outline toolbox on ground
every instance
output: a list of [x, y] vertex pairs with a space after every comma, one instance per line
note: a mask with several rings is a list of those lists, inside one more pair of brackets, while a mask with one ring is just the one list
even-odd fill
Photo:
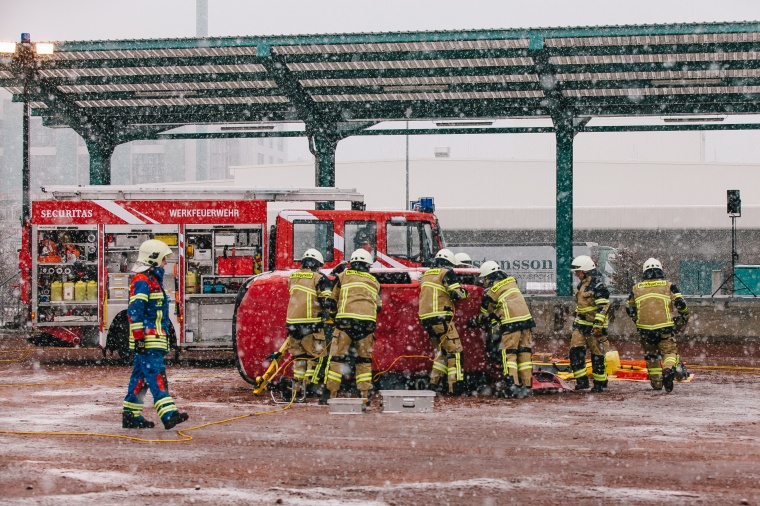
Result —
[[435, 392], [427, 390], [380, 390], [382, 410], [385, 413], [414, 412], [432, 412], [434, 406]]
[[332, 398], [328, 400], [329, 410], [329, 414], [361, 414], [364, 403], [363, 399], [357, 398]]

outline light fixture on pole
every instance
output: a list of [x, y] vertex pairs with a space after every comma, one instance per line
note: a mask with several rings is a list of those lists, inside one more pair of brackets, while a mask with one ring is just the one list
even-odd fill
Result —
[[725, 290], [729, 295], [733, 296], [736, 291], [735, 284], [737, 280], [751, 294], [756, 298], [756, 294], [744, 283], [742, 279], [735, 274], [736, 266], [736, 262], [739, 256], [736, 250], [736, 218], [741, 217], [741, 202], [739, 190], [727, 190], [727, 213], [732, 221], [731, 248], [731, 270], [730, 274], [723, 282], [713, 294], [713, 296], [725, 286], [723, 285], [728, 285]]
[[[23, 96], [24, 110], [22, 121], [22, 205], [21, 211], [22, 237], [22, 249], [20, 257], [20, 266], [22, 270], [31, 268], [31, 214], [30, 191], [30, 127], [31, 105], [30, 89], [42, 56], [53, 54], [55, 48], [53, 43], [32, 43], [30, 33], [22, 33], [20, 43], [0, 42], [0, 54], [3, 66], [15, 74], [21, 77], [23, 85], [22, 92]], [[22, 278], [22, 299], [27, 301], [30, 293], [29, 282], [30, 278], [27, 272]]]

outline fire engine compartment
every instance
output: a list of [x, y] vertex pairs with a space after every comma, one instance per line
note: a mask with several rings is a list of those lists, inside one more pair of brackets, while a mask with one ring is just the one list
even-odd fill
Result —
[[29, 268], [32, 342], [42, 345], [101, 347], [128, 358], [129, 327], [126, 314], [134, 265], [142, 242], [149, 239], [163, 240], [172, 250], [165, 269], [164, 285], [169, 301], [165, 316], [170, 320], [170, 341], [173, 348], [232, 348], [231, 323], [237, 289], [245, 279], [261, 271], [266, 218], [266, 202], [255, 200], [110, 200], [109, 199], [34, 201], [30, 241], [33, 253]]

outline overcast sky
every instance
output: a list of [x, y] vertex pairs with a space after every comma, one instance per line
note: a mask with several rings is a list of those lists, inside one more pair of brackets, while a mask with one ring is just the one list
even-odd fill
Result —
[[[601, 1], [579, 0], [350, 0], [209, 0], [208, 32], [210, 36], [301, 34], [471, 29], [530, 28], [540, 27], [747, 21], [760, 21], [760, 0], [611, 0]], [[4, 0], [0, 21], [0, 41], [18, 41], [21, 32], [29, 32], [35, 41], [195, 37], [196, 33], [196, 0]], [[508, 156], [516, 136], [415, 136], [410, 144], [411, 157], [430, 156], [435, 145], [452, 145], [452, 156], [497, 158]], [[739, 150], [735, 146], [756, 146], [760, 140], [760, 132], [732, 132], [728, 133], [708, 133], [706, 151], [708, 158], [723, 161], [752, 162], [760, 160], [760, 155], [753, 149]], [[399, 157], [405, 154], [405, 140], [401, 137], [349, 138], [338, 144], [337, 160]], [[310, 158], [306, 141], [299, 139], [288, 142], [290, 159]], [[547, 135], [546, 146], [554, 146], [551, 136]], [[0, 98], [8, 98], [7, 92], [1, 91]]]

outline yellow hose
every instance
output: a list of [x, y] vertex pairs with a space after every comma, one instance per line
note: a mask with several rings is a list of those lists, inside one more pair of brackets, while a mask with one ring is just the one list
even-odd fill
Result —
[[[295, 392], [290, 402], [286, 406], [269, 411], [255, 412], [226, 419], [207, 423], [192, 427], [179, 430], [176, 432], [182, 439], [148, 439], [132, 436], [113, 434], [61, 431], [52, 432], [46, 431], [18, 431], [0, 430], [0, 434], [19, 435], [48, 436], [69, 436], [92, 437], [101, 437], [128, 440], [143, 443], [182, 443], [191, 441], [194, 439], [186, 433], [213, 425], [218, 425], [255, 416], [260, 416], [282, 412], [290, 408], [295, 400]], [[19, 384], [6, 384], [0, 386], [36, 386], [50, 384], [66, 384], [73, 383], [80, 384], [83, 382], [53, 382], [55, 383]], [[114, 381], [115, 380], [91, 381], [96, 382]], [[200, 377], [198, 376], [192, 376], [188, 378]], [[292, 364], [291, 360], [286, 365]]]

